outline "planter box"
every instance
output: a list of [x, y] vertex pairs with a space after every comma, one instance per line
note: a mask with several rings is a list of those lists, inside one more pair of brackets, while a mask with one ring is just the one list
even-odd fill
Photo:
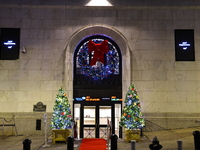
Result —
[[140, 129], [137, 129], [133, 130], [125, 130], [125, 138], [126, 142], [130, 142], [132, 140], [136, 140], [138, 142], [140, 139], [141, 138], [140, 133]]
[[70, 130], [68, 129], [58, 129], [60, 130], [56, 129], [53, 129], [52, 132], [53, 136], [53, 140], [52, 141], [54, 145], [56, 142], [57, 141], [65, 141], [66, 143], [67, 136], [68, 138], [70, 134]]

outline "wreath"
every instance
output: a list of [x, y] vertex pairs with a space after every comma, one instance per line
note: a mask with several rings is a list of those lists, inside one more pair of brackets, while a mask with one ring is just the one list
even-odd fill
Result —
[[[107, 53], [103, 53], [104, 58], [103, 59], [101, 53], [101, 60], [96, 58], [95, 50], [89, 50], [89, 47], [91, 47], [91, 43], [92, 41], [93, 45], [100, 45], [103, 43], [105, 43], [104, 39], [91, 39], [93, 40], [86, 41], [79, 49], [77, 55], [77, 68], [79, 68], [79, 73], [89, 77], [95, 80], [102, 80], [112, 74], [119, 74], [119, 55], [114, 45], [108, 41], [107, 45], [108, 49]], [[91, 66], [91, 61], [93, 61], [92, 65]], [[94, 59], [96, 60], [94, 64]]]

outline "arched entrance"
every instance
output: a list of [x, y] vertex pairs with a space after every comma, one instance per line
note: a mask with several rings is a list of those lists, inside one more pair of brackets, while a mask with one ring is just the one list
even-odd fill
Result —
[[[95, 34], [86, 37], [80, 41], [76, 48], [74, 55], [74, 69], [73, 92], [73, 97], [74, 101], [73, 103], [75, 108], [74, 115], [75, 119], [81, 121], [79, 122], [80, 132], [80, 137], [83, 138], [89, 137], [90, 138], [105, 138], [107, 135], [107, 125], [111, 120], [112, 132], [113, 133], [119, 134], [120, 129], [118, 124], [120, 117], [121, 112], [122, 96], [122, 65], [121, 52], [118, 46], [112, 38], [102, 34]], [[119, 109], [115, 109], [116, 104], [118, 104]], [[80, 107], [80, 110], [77, 109]]]
[[[126, 40], [122, 34], [116, 30], [110, 27], [101, 25], [91, 25], [93, 26], [88, 26], [77, 31], [70, 39], [67, 45], [66, 49], [66, 53], [65, 70], [68, 70], [68, 72], [65, 72], [65, 87], [69, 94], [68, 95], [69, 99], [78, 98], [83, 98], [80, 96], [90, 96], [90, 100], [84, 102], [73, 100], [75, 101], [71, 101], [71, 105], [73, 105], [74, 119], [76, 119], [75, 113], [79, 113], [79, 128], [87, 127], [90, 128], [99, 128], [94, 134], [94, 137], [101, 137], [100, 128], [106, 124], [101, 124], [100, 118], [106, 116], [101, 116], [101, 111], [107, 111], [110, 117], [109, 119], [113, 121], [113, 125], [117, 124], [119, 120], [114, 120], [116, 113], [120, 118], [121, 112], [120, 112], [122, 105], [121, 101], [115, 101], [106, 102], [106, 96], [109, 92], [106, 93], [106, 90], [104, 90], [105, 97], [97, 94], [100, 92], [95, 93], [99, 96], [92, 95], [95, 91], [88, 94], [82, 94], [86, 92], [82, 87], [82, 90], [74, 91], [74, 82], [76, 77], [74, 75], [75, 68], [73, 68], [74, 64], [74, 51], [77, 47], [77, 44], [88, 36], [93, 35], [100, 33], [114, 39], [121, 51], [121, 61], [123, 65], [121, 72], [121, 80], [119, 84], [121, 89], [120, 88], [120, 92], [114, 92], [120, 95], [117, 96], [124, 98], [126, 90], [130, 82], [131, 71], [130, 70], [130, 55]], [[91, 119], [91, 116], [93, 116], [95, 121], [89, 127], [86, 122]], [[113, 127], [113, 133], [114, 133], [119, 134], [119, 129]], [[89, 109], [94, 112], [90, 117], [87, 114]], [[102, 100], [97, 102], [91, 100], [99, 97]], [[79, 131], [81, 137], [86, 136], [83, 131]], [[95, 129], [89, 129], [88, 133], [89, 132]], [[85, 86], [89, 82], [85, 82]], [[112, 87], [108, 90], [112, 91]], [[97, 83], [94, 82], [90, 84]], [[115, 130], [118, 130], [117, 133]], [[103, 98], [105, 98], [104, 100], [103, 102]], [[95, 96], [95, 98], [92, 97]]]

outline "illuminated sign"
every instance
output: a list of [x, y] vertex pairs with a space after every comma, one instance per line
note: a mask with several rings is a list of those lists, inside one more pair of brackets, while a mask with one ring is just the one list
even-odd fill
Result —
[[115, 97], [117, 96], [112, 96], [111, 99], [111, 101], [121, 101], [123, 100]]
[[110, 98], [102, 98], [102, 100], [110, 100]]
[[86, 101], [100, 101], [100, 98], [90, 98], [90, 96], [86, 96]]
[[83, 99], [81, 98], [75, 98], [76, 101], [83, 101]]
[[186, 42], [182, 42], [182, 43], [178, 45], [184, 49], [182, 50], [187, 50], [189, 46], [190, 48], [191, 45]]
[[10, 49], [15, 45], [17, 44], [11, 40], [6, 41], [8, 42], [4, 42], [4, 46], [5, 44], [9, 50]]
[[97, 101], [104, 100], [111, 101], [109, 100], [114, 101], [121, 101], [123, 100], [116, 97], [117, 96], [113, 96], [110, 98], [92, 98], [89, 96], [85, 96], [87, 97], [75, 98], [73, 99], [76, 101]]
[[117, 96], [112, 96], [111, 99], [115, 99], [116, 97]]
[[86, 97], [83, 97], [79, 98], [75, 98], [76, 101], [83, 101], [87, 98]]

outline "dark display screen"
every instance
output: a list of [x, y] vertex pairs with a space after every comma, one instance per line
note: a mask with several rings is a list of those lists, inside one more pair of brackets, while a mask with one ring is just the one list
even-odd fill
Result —
[[3, 60], [12, 60], [19, 59], [20, 43], [20, 29], [18, 28], [1, 28], [0, 33], [1, 48], [0, 49], [0, 59]]
[[190, 29], [186, 30], [179, 29], [175, 30], [175, 60], [178, 61], [195, 61], [195, 57], [194, 42], [194, 30]]

